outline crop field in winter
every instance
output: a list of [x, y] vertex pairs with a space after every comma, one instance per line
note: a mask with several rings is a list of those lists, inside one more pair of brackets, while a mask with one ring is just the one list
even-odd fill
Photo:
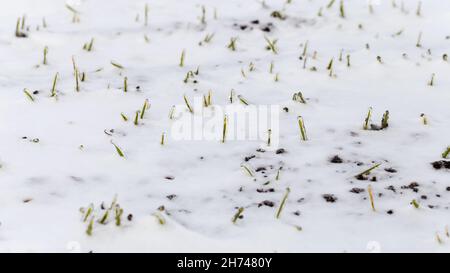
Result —
[[450, 8], [450, 0], [240, 0], [16, 0], [0, 2], [0, 252], [446, 252], [450, 251]]

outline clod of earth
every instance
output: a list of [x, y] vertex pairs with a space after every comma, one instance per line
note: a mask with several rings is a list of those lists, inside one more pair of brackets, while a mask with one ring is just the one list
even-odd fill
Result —
[[419, 191], [418, 186], [419, 188], [419, 184], [417, 182], [413, 182], [408, 185], [403, 186], [400, 188], [405, 189], [410, 189], [414, 191], [414, 192], [418, 192]]
[[331, 164], [332, 163], [338, 164], [343, 163], [342, 157], [341, 159], [338, 155], [336, 155], [334, 156], [330, 159]]
[[337, 201], [338, 199], [337, 197], [332, 194], [323, 194], [322, 196], [326, 201], [327, 202], [333, 203]]
[[264, 189], [261, 188], [256, 190], [258, 193], [264, 193], [275, 192], [275, 189], [273, 188]]
[[361, 193], [365, 191], [365, 189], [361, 188], [353, 188], [349, 191], [352, 193], [358, 194]]
[[274, 207], [275, 203], [274, 205], [274, 202], [267, 200], [264, 201], [258, 204], [258, 208], [259, 207], [263, 206]]
[[397, 170], [396, 170], [392, 168], [386, 168], [384, 169], [386, 172], [393, 173], [397, 173]]
[[439, 170], [443, 168], [446, 169], [450, 169], [450, 161], [442, 160], [440, 161], [436, 161], [431, 163], [434, 169]]

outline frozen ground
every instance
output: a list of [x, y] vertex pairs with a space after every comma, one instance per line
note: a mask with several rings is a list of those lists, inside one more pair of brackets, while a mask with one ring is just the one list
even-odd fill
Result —
[[[444, 60], [444, 54], [450, 54], [450, 1], [424, 0], [417, 16], [418, 0], [371, 1], [355, 0], [344, 0], [345, 18], [341, 18], [338, 0], [328, 9], [329, 0], [272, 0], [263, 2], [248, 0], [151, 0], [147, 1], [107, 0], [67, 1], [77, 12], [78, 22], [72, 23], [73, 15], [62, 0], [16, 0], [1, 2], [0, 10], [0, 251], [72, 251], [93, 252], [126, 251], [164, 252], [187, 251], [325, 252], [416, 251], [445, 252], [450, 250], [446, 226], [450, 224], [450, 173], [445, 168], [437, 170], [429, 163], [443, 159], [441, 155], [450, 143], [450, 63]], [[253, 141], [177, 141], [171, 137], [172, 120], [167, 117], [173, 104], [186, 113], [183, 95], [192, 101], [212, 90], [213, 109], [228, 105], [231, 89], [254, 105], [279, 105], [280, 148], [286, 153], [258, 152], [261, 143]], [[120, 227], [115, 226], [114, 208], [103, 226], [100, 222], [106, 210], [98, 209], [104, 200], [107, 207], [115, 196], [124, 210]], [[379, 124], [384, 111], [390, 110], [389, 128], [382, 130], [362, 130], [369, 106], [373, 108], [371, 123]], [[133, 124], [135, 110], [141, 109], [146, 98], [151, 105], [137, 126]], [[72, 56], [80, 73], [87, 76], [76, 93]], [[15, 37], [16, 20], [25, 14], [24, 38]], [[297, 118], [303, 116], [309, 141], [301, 141]], [[274, 217], [288, 186], [291, 190], [279, 219]], [[265, 35], [269, 40], [277, 39], [278, 55], [266, 49]], [[361, 180], [353, 177], [377, 163], [383, 164]], [[195, 81], [183, 82], [187, 72], [201, 67]], [[233, 224], [231, 220], [240, 206], [244, 208], [243, 217]], [[293, 101], [291, 96], [300, 90], [307, 104]], [[231, 37], [238, 37], [235, 52], [227, 48]], [[51, 96], [53, 76], [59, 72], [55, 95]], [[368, 185], [373, 189], [375, 212], [370, 205]], [[84, 220], [87, 208], [92, 202], [97, 209]], [[111, 140], [123, 150], [124, 159], [117, 154]], [[254, 171], [251, 178], [241, 167], [243, 163]], [[211, 41], [199, 45], [206, 35], [215, 33]], [[92, 52], [82, 49], [94, 37]], [[178, 66], [183, 49], [185, 53], [185, 67]], [[43, 50], [48, 46], [47, 65], [43, 65]], [[301, 58], [307, 41], [306, 68]], [[324, 193], [338, 198], [333, 202], [326, 202]], [[85, 233], [94, 215], [92, 235]], [[159, 145], [162, 132], [167, 132], [165, 145]], [[128, 93], [122, 89], [125, 75], [128, 79]], [[32, 93], [33, 102], [23, 93], [25, 87]], [[336, 154], [342, 159], [342, 163], [329, 162]], [[146, 2], [148, 6], [148, 25], [144, 24]], [[327, 68], [333, 57], [332, 76]], [[121, 64], [124, 70], [111, 65], [111, 61]], [[270, 16], [278, 10], [282, 18]], [[426, 115], [427, 125], [423, 124], [422, 112]], [[128, 117], [127, 123], [122, 119], [121, 112]], [[202, 5], [206, 12], [202, 23]], [[276, 181], [278, 167], [283, 167]]]

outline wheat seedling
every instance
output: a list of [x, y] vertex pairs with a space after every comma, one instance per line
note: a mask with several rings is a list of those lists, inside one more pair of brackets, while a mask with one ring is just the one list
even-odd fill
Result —
[[75, 68], [75, 89], [78, 93], [80, 91], [79, 82], [79, 73], [77, 68]]
[[306, 102], [303, 96], [302, 92], [299, 91], [298, 93], [294, 93], [292, 100], [298, 102], [305, 104], [306, 104]]
[[175, 109], [175, 105], [173, 105], [170, 110], [169, 113], [169, 119], [171, 119], [172, 120], [174, 116]]
[[43, 52], [43, 65], [47, 65], [48, 64], [47, 61], [48, 48], [49, 47], [45, 46]]
[[188, 83], [189, 79], [195, 77], [193, 72], [192, 71], [188, 71], [186, 74], [186, 75], [183, 81], [184, 83]]
[[161, 136], [160, 145], [162, 145], [162, 147], [165, 143], [165, 135], [166, 135], [164, 131]]
[[442, 154], [442, 158], [446, 159], [450, 153], [450, 146], [448, 146], [444, 152]]
[[368, 185], [368, 190], [371, 206], [373, 211], [376, 212], [375, 206], [374, 204], [374, 200], [373, 193], [371, 185]]
[[91, 214], [92, 214], [94, 209], [94, 205], [91, 203], [88, 207], [86, 211], [85, 210], [84, 208], [80, 208], [80, 213], [81, 211], [84, 215], [83, 220], [83, 222], [86, 222]]
[[423, 113], [419, 116], [422, 118], [422, 122], [424, 125], [428, 125], [428, 120], [425, 114]]
[[385, 129], [388, 128], [389, 124], [389, 111], [386, 111], [383, 115], [381, 123], [381, 129]]
[[141, 112], [140, 117], [140, 119], [143, 119], [146, 111], [150, 106], [147, 98], [144, 102]]
[[185, 50], [182, 50], [182, 51], [179, 64], [180, 67], [184, 67], [185, 54]]
[[341, 18], [345, 18], [346, 17], [344, 7], [344, 1], [342, 0], [340, 2], [339, 12], [340, 10], [340, 16]]
[[277, 173], [275, 179], [277, 182], [280, 178], [280, 176], [282, 167], [280, 167], [277, 171]]
[[207, 34], [204, 39], [203, 41], [206, 43], [210, 43], [212, 40], [215, 34], [216, 33], [211, 33], [213, 34]]
[[92, 38], [89, 43], [85, 43], [83, 46], [83, 49], [89, 52], [91, 52], [93, 48], [94, 38]]
[[308, 56], [307, 55], [307, 53], [309, 41], [307, 40], [304, 45], [302, 55], [304, 57]]
[[240, 219], [241, 219], [242, 215], [243, 211], [244, 213], [244, 208], [242, 207], [241, 206], [233, 217], [232, 220], [233, 225], [234, 224], [236, 224], [237, 220]]
[[369, 125], [372, 113], [372, 107], [369, 107], [369, 109], [366, 117], [365, 120], [363, 128], [364, 130], [368, 130], [369, 129]]
[[78, 14], [79, 16], [79, 12], [76, 9], [71, 6], [67, 4], [65, 5], [67, 9], [71, 12], [72, 12], [72, 23], [78, 23], [80, 20]]
[[277, 41], [278, 41], [277, 39], [271, 40], [265, 36], [264, 39], [266, 40], [267, 44], [266, 49], [271, 51], [275, 54], [279, 53], [278, 52], [276, 46]]
[[227, 44], [227, 48], [228, 48], [233, 51], [236, 51], [236, 45], [237, 37], [233, 37], [229, 39], [231, 40], [230, 41], [228, 45]]
[[225, 143], [227, 131], [228, 121], [227, 115], [224, 116], [223, 125], [222, 139], [222, 143]]
[[249, 106], [249, 102], [241, 95], [239, 95], [237, 96], [240, 102], [247, 106], [248, 104]]
[[416, 47], [420, 48], [421, 47], [422, 47], [421, 41], [422, 37], [422, 32], [420, 32], [418, 36], [417, 43], [416, 42]]
[[25, 38], [29, 36], [26, 33], [22, 32], [20, 26], [21, 22], [21, 18], [19, 17], [17, 20], [15, 32], [15, 36], [19, 38]]
[[51, 97], [56, 97], [56, 86], [59, 74], [58, 72], [57, 72], [54, 77], [52, 85], [51, 93]]
[[125, 75], [123, 83], [124, 86], [123, 87], [124, 92], [127, 92], [128, 90], [128, 79]]
[[334, 58], [332, 58], [329, 63], [327, 67], [327, 70], [332, 70], [333, 66]]
[[375, 13], [374, 12], [374, 9], [372, 4], [370, 0], [368, 4], [369, 12], [371, 14]]
[[356, 175], [355, 174], [355, 178], [363, 177], [365, 175], [370, 174], [370, 172], [379, 167], [380, 165], [381, 167], [381, 163], [379, 163], [362, 172]]
[[147, 26], [148, 26], [148, 18], [149, 8], [147, 3], [146, 2], [144, 9], [144, 25]]
[[166, 223], [166, 221], [162, 214], [161, 214], [157, 212], [156, 212], [152, 214], [156, 219], [160, 225], [165, 225]]
[[320, 7], [317, 13], [318, 18], [319, 17], [322, 17], [323, 15], [323, 7]]
[[308, 56], [305, 56], [303, 62], [303, 67], [301, 68], [306, 69], [307, 64]]
[[431, 78], [428, 84], [430, 86], [434, 86], [435, 77], [435, 73], [434, 72], [431, 76]]
[[230, 93], [229, 100], [232, 105], [234, 101], [234, 99], [235, 93], [233, 89], [230, 91]]
[[120, 157], [124, 157], [125, 156], [121, 149], [120, 150], [120, 146], [119, 148], [115, 143], [111, 141], [111, 144], [115, 147], [116, 151]]
[[308, 140], [305, 127], [303, 118], [301, 117], [303, 116], [298, 116], [298, 122], [300, 130], [301, 135], [301, 139], [304, 141], [307, 141]]
[[327, 6], [327, 9], [330, 9], [333, 5], [335, 2], [335, 0], [330, 0], [330, 1]]
[[92, 217], [90, 221], [86, 230], [86, 234], [89, 236], [92, 236], [93, 230], [94, 221], [94, 217]]
[[207, 102], [208, 106], [212, 105], [212, 91], [210, 90], [208, 91]]
[[206, 23], [206, 10], [205, 6], [202, 6], [201, 9], [202, 14], [200, 18], [200, 20], [201, 24], [205, 25]]
[[135, 115], [134, 122], [133, 122], [135, 126], [138, 126], [139, 125], [139, 121], [140, 111], [138, 111], [140, 110], [136, 111]]
[[189, 112], [193, 114], [194, 112], [194, 111], [189, 102], [186, 96], [186, 95], [183, 96], [184, 100], [184, 101], [189, 111]]
[[416, 12], [416, 15], [420, 17], [422, 15], [421, 10], [422, 6], [422, 2], [420, 1], [419, 0], [418, 5]]
[[105, 225], [108, 218], [110, 210], [106, 210], [102, 217], [99, 221], [99, 223], [104, 225], [104, 223]]
[[281, 215], [283, 209], [287, 200], [288, 196], [290, 192], [290, 188], [288, 187], [286, 190], [286, 192], [281, 202], [276, 214], [276, 218], [279, 219]]
[[34, 99], [30, 92], [29, 93], [28, 89], [25, 88], [23, 91], [27, 98], [31, 100], [33, 103], [34, 101]]
[[241, 165], [241, 166], [245, 172], [245, 173], [251, 177], [254, 177], [254, 173], [250, 166], [248, 166], [244, 164]]
[[116, 226], [120, 226], [121, 224], [121, 218], [123, 214], [123, 209], [121, 208], [117, 205], [115, 207], [115, 222]]
[[279, 82], [280, 78], [279, 73], [276, 73], [274, 79], [275, 82]]
[[243, 68], [241, 68], [241, 75], [244, 77], [242, 78], [247, 78], [246, 74]]
[[123, 70], [121, 69], [125, 69], [123, 68], [125, 67], [120, 64], [116, 62], [112, 61], [110, 62], [111, 64], [112, 65], [117, 68]]

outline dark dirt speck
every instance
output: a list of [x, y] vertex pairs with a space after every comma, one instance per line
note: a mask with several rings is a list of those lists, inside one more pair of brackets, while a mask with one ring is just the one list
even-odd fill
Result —
[[256, 190], [258, 193], [264, 193], [275, 192], [275, 189], [273, 188], [264, 189], [261, 188]]
[[386, 188], [386, 189], [391, 191], [395, 193], [396, 193], [396, 190], [394, 186], [392, 185], [391, 185]]
[[172, 194], [165, 197], [168, 198], [170, 200], [172, 200], [176, 198], [178, 196], [174, 194]]
[[414, 191], [414, 192], [418, 192], [419, 191], [418, 186], [419, 188], [419, 184], [417, 182], [413, 182], [408, 185], [400, 187], [403, 189], [410, 189]]
[[365, 191], [363, 188], [354, 188], [349, 191], [352, 193], [358, 194], [361, 193]]
[[322, 197], [327, 201], [325, 202], [333, 203], [337, 201], [339, 199], [332, 194], [323, 194]]
[[267, 200], [264, 201], [258, 204], [258, 208], [259, 207], [263, 206], [274, 207], [274, 202]]
[[397, 173], [397, 170], [396, 170], [392, 168], [386, 168], [384, 169], [386, 172], [393, 173]]
[[434, 169], [439, 170], [443, 168], [448, 169], [450, 169], [450, 161], [440, 160], [442, 161], [431, 162], [433, 163], [431, 163]]
[[255, 171], [257, 172], [266, 171], [266, 168], [264, 167], [258, 167]]
[[252, 156], [248, 156], [243, 159], [247, 162], [256, 157], [255, 155], [250, 155]]
[[330, 159], [331, 164], [332, 163], [339, 164], [343, 163], [342, 157], [341, 159], [338, 155], [336, 155], [334, 156]]

